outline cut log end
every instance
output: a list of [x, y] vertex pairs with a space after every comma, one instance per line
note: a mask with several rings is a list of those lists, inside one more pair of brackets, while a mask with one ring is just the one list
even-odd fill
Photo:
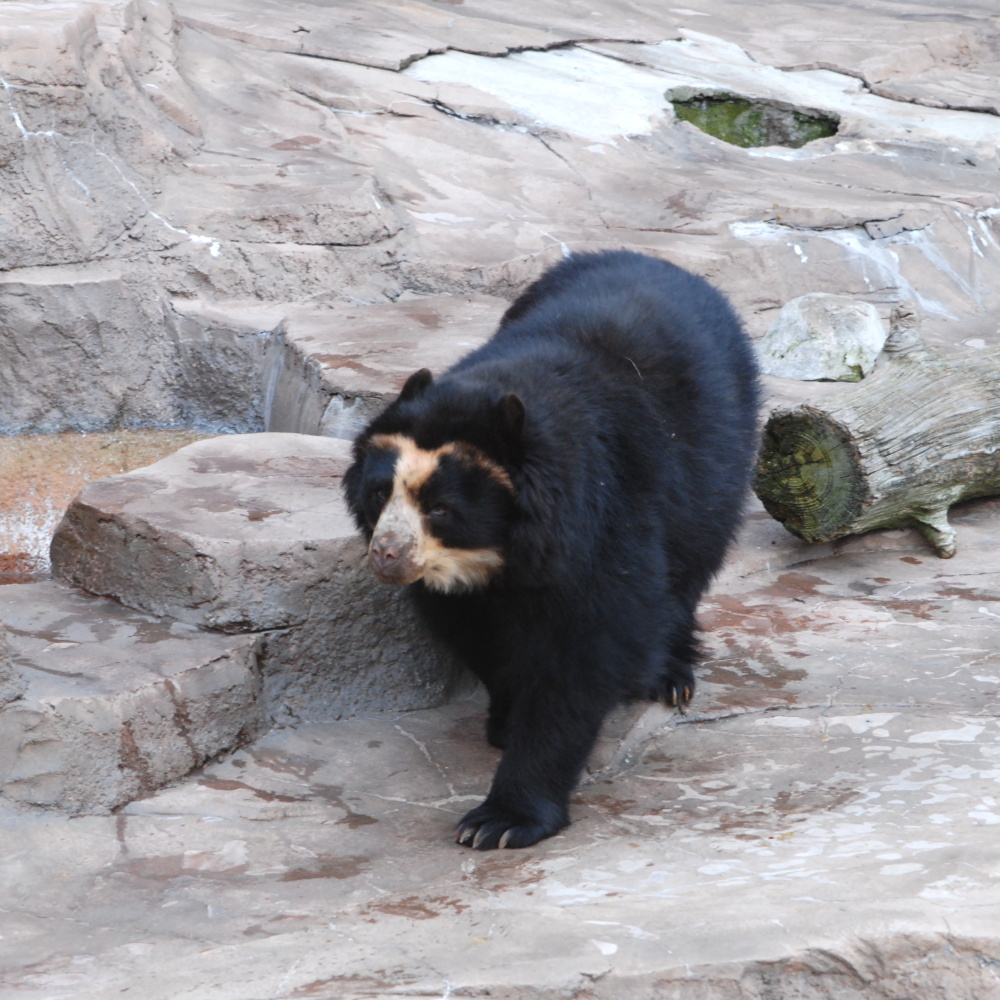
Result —
[[754, 488], [768, 513], [793, 533], [810, 542], [827, 541], [842, 535], [845, 527], [859, 516], [869, 495], [853, 440], [849, 431], [822, 410], [806, 405], [772, 414], [765, 431]]

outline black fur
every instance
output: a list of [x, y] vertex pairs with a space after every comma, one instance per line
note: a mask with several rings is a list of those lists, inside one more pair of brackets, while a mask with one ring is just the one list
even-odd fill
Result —
[[[479, 448], [508, 471], [515, 491], [501, 518], [490, 517], [489, 542], [504, 553], [506, 567], [482, 589], [454, 594], [435, 593], [418, 582], [409, 590], [432, 629], [449, 641], [490, 692], [488, 739], [505, 750], [488, 796], [459, 823], [459, 839], [483, 849], [528, 846], [568, 824], [568, 801], [608, 711], [630, 698], [684, 702], [694, 688], [695, 606], [720, 565], [739, 523], [757, 444], [758, 385], [752, 348], [727, 300], [702, 279], [660, 260], [627, 251], [572, 256], [541, 276], [507, 311], [495, 336], [435, 381], [419, 372], [401, 396], [359, 436], [344, 489], [360, 528], [371, 537], [372, 513], [365, 514], [368, 440], [374, 433], [406, 434], [427, 450], [458, 440]], [[459, 518], [476, 519], [475, 502], [455, 511]]]

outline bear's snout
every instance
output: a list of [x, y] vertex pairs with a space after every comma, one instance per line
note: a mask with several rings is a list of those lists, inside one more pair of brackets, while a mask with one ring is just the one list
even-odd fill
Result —
[[385, 583], [402, 584], [409, 583], [419, 578], [421, 572], [414, 557], [416, 546], [412, 540], [406, 541], [392, 535], [374, 537], [369, 550], [369, 556], [373, 571], [378, 579]]
[[396, 492], [384, 509], [375, 527], [369, 550], [369, 559], [376, 577], [383, 582], [395, 584], [405, 584], [414, 582], [422, 576], [424, 571], [423, 532], [421, 515], [407, 495]]

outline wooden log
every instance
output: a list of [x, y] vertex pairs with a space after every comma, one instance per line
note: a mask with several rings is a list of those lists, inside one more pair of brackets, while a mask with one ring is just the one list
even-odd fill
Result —
[[980, 350], [946, 358], [924, 349], [915, 333], [913, 313], [897, 309], [886, 351], [891, 352], [862, 383], [844, 386], [824, 398], [823, 404], [775, 409], [765, 427], [755, 489], [768, 512], [793, 533], [808, 541], [826, 541], [875, 529], [917, 525], [943, 559], [956, 553], [956, 535], [948, 520], [949, 507], [962, 500], [1000, 493], [1000, 350]]

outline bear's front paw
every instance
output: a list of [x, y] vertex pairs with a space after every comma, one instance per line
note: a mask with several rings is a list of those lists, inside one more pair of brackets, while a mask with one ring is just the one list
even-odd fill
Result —
[[695, 688], [695, 680], [693, 672], [690, 666], [686, 664], [673, 664], [661, 678], [657, 685], [650, 693], [650, 700], [659, 701], [668, 707], [676, 707], [683, 714], [693, 696]]
[[512, 809], [488, 801], [467, 813], [457, 826], [456, 841], [478, 850], [490, 850], [500, 848], [521, 848], [530, 846], [545, 838], [552, 836], [569, 823], [565, 811], [552, 802], [543, 803], [540, 808], [529, 811]]

